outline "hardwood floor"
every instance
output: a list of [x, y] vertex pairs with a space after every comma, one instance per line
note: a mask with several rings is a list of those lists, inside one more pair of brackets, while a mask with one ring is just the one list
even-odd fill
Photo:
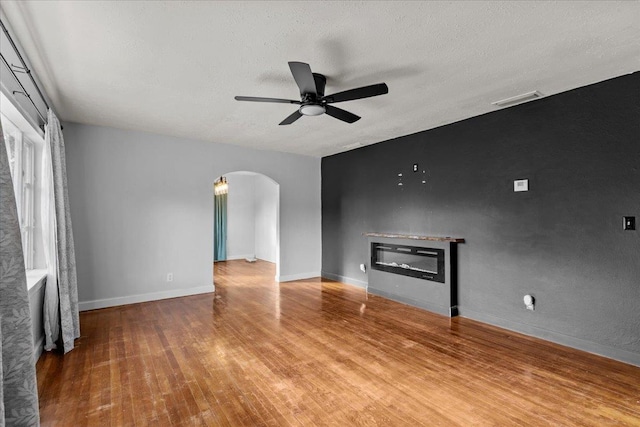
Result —
[[265, 262], [230, 261], [216, 264], [216, 293], [131, 305], [81, 313], [82, 336], [74, 350], [65, 356], [44, 353], [37, 364], [42, 426], [81, 426], [210, 425], [249, 426], [324, 425], [445, 426], [640, 425], [640, 368], [581, 352], [462, 318], [451, 319], [370, 295], [363, 290], [327, 280], [315, 279], [275, 284], [273, 265]]

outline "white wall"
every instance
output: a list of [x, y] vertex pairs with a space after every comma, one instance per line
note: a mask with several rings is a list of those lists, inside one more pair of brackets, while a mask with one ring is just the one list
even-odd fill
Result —
[[[266, 175], [280, 184], [280, 281], [319, 276], [321, 263], [321, 242], [320, 159], [311, 157], [260, 150], [105, 127], [64, 123], [71, 214], [76, 247], [79, 298], [83, 309], [212, 291], [213, 233], [213, 182], [219, 176], [237, 170], [253, 171]], [[174, 282], [166, 282], [168, 272], [174, 273]]]
[[277, 248], [277, 231], [278, 185], [266, 176], [250, 172], [233, 172], [225, 175], [229, 185], [229, 189], [227, 205], [228, 216], [227, 233], [227, 259], [239, 259], [256, 257], [276, 264]]
[[276, 262], [277, 234], [277, 214], [278, 186], [267, 178], [258, 174], [255, 178], [255, 250], [257, 258], [271, 262]]
[[255, 175], [243, 173], [232, 173], [224, 175], [227, 179], [229, 187], [229, 192], [227, 196], [227, 259], [231, 260], [236, 259], [253, 258], [256, 252], [255, 243]]
[[[46, 279], [42, 277], [36, 284], [28, 289], [29, 301], [29, 306], [32, 324], [32, 331], [35, 359], [37, 361], [43, 350], [45, 338], [44, 329], [43, 312], [45, 285]], [[29, 273], [27, 273], [27, 277], [29, 277]]]

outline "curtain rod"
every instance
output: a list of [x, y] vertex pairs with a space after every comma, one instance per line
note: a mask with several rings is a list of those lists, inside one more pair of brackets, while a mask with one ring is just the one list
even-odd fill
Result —
[[[22, 67], [14, 66], [9, 64], [4, 56], [0, 53], [3, 62], [13, 76], [16, 81], [22, 89], [22, 94], [27, 97], [35, 109], [38, 115], [46, 125], [47, 119], [42, 114], [18, 77], [13, 67], [22, 68], [22, 72], [28, 75], [33, 85], [36, 89], [42, 101], [47, 109], [50, 108], [38, 85], [32, 75], [31, 71], [28, 67], [7, 29], [0, 18], [0, 25], [22, 65]], [[14, 91], [14, 94], [21, 92]]]

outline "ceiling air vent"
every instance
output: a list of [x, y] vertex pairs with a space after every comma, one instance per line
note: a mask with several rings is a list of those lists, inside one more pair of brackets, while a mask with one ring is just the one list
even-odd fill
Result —
[[505, 107], [514, 105], [522, 103], [543, 97], [543, 94], [537, 91], [533, 91], [531, 92], [525, 93], [501, 100], [492, 103], [492, 105], [499, 107]]

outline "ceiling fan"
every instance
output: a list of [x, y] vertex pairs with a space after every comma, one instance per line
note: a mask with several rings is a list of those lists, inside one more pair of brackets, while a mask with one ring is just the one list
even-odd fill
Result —
[[348, 123], [353, 123], [361, 118], [345, 110], [335, 107], [329, 104], [388, 94], [388, 88], [385, 83], [381, 83], [348, 90], [325, 96], [324, 92], [327, 78], [322, 74], [312, 73], [309, 64], [301, 62], [288, 62], [289, 66], [295, 81], [300, 90], [301, 101], [276, 98], [253, 97], [243, 96], [234, 96], [237, 101], [245, 101], [295, 104], [300, 105], [299, 109], [283, 120], [279, 125], [287, 125], [291, 124], [304, 115], [309, 116], [316, 116], [325, 113], [333, 117]]

